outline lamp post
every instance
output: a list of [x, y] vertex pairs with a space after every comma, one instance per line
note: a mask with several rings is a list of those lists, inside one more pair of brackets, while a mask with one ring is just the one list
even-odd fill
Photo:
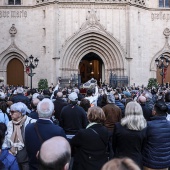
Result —
[[25, 65], [28, 69], [29, 68], [30, 73], [29, 71], [28, 76], [30, 76], [31, 82], [31, 90], [32, 88], [32, 77], [33, 77], [35, 73], [33, 73], [33, 68], [34, 70], [37, 66], [39, 61], [37, 58], [33, 59], [35, 58], [31, 55], [29, 58], [29, 61], [27, 58], [25, 61]]
[[162, 88], [164, 84], [163, 81], [165, 73], [165, 68], [168, 68], [169, 64], [169, 60], [168, 59], [163, 56], [165, 55], [161, 55], [160, 59], [156, 58], [155, 62], [158, 69], [159, 68], [161, 70], [160, 74], [162, 78]]

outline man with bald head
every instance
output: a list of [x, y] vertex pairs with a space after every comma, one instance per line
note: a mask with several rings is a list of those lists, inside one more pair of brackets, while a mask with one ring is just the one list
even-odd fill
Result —
[[148, 106], [147, 104], [146, 106], [146, 97], [145, 97], [141, 95], [140, 97], [139, 95], [138, 102], [141, 106], [143, 111], [143, 114], [146, 120], [148, 121], [152, 120], [150, 119], [152, 116], [152, 111]]
[[57, 92], [55, 98], [56, 96], [56, 100], [52, 103], [54, 103], [54, 111], [55, 109], [54, 115], [58, 123], [59, 119], [60, 121], [60, 116], [62, 108], [67, 105], [69, 104], [63, 99], [63, 93], [61, 92]]
[[38, 157], [40, 165], [39, 170], [67, 170], [69, 169], [69, 165], [71, 158], [71, 150], [70, 146], [68, 142], [65, 138], [61, 137], [54, 137], [44, 142], [41, 147], [39, 152]]

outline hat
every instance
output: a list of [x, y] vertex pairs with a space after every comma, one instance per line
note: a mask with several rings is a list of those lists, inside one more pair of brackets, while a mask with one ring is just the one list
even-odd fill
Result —
[[72, 101], [74, 101], [78, 100], [78, 98], [77, 93], [73, 92], [70, 94], [69, 93], [68, 99]]
[[20, 94], [24, 92], [24, 89], [22, 87], [18, 87], [16, 91], [19, 95]]
[[127, 97], [131, 97], [131, 93], [127, 91], [123, 91], [123, 94]]

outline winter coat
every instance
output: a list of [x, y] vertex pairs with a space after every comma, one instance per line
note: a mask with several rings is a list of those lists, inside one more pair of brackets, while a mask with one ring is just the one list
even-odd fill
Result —
[[7, 149], [2, 149], [0, 155], [0, 162], [1, 160], [4, 165], [5, 165], [5, 169], [6, 168], [9, 170], [19, 170], [18, 164], [16, 158], [17, 157], [15, 157], [11, 154], [9, 153]]
[[155, 116], [151, 118], [151, 121], [148, 121], [147, 130], [146, 136], [147, 134], [147, 136], [143, 151], [143, 165], [149, 168], [156, 169], [162, 169], [170, 167], [170, 120], [169, 122], [166, 118], [166, 116]]

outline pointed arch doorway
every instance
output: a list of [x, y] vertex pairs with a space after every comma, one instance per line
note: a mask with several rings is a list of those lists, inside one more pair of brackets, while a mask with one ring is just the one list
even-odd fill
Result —
[[23, 85], [24, 87], [24, 67], [21, 61], [15, 58], [11, 60], [10, 60], [7, 66], [7, 84], [10, 85], [16, 85], [14, 86], [18, 85], [22, 86]]
[[98, 83], [99, 84], [102, 80], [103, 77], [102, 77], [104, 70], [103, 68], [102, 70], [103, 65], [103, 61], [102, 60], [96, 53], [91, 52], [87, 54], [82, 58], [82, 60], [80, 62], [79, 67], [81, 78], [81, 82], [84, 83], [91, 79], [92, 78], [96, 79]]

